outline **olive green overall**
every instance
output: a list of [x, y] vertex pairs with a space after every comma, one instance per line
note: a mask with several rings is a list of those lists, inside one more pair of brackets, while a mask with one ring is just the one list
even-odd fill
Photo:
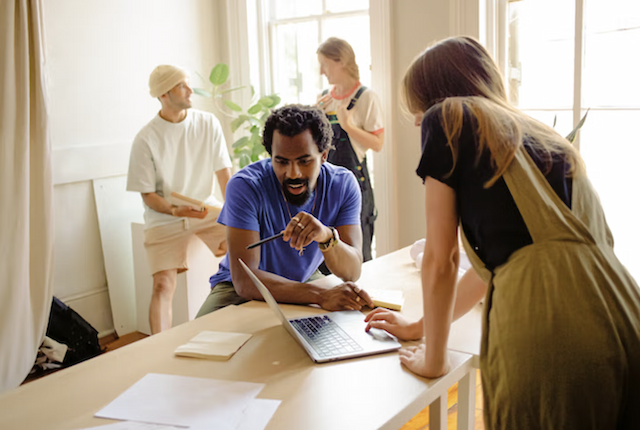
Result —
[[489, 284], [485, 304], [480, 363], [484, 401], [485, 429], [603, 429], [640, 429], [640, 292], [636, 283], [613, 253], [613, 241], [598, 198], [585, 175], [573, 178], [572, 210], [568, 208], [554, 191], [522, 146], [503, 177], [532, 237], [533, 243], [513, 253], [507, 262], [490, 273], [463, 236], [464, 245], [475, 269]]

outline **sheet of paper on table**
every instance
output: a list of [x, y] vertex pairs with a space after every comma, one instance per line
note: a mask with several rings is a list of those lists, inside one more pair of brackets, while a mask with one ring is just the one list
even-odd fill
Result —
[[[245, 410], [243, 415], [235, 430], [264, 430], [280, 405], [281, 401], [268, 399], [254, 399]], [[123, 421], [123, 422], [95, 427], [80, 429], [83, 430], [184, 430], [184, 427], [178, 427], [130, 421]], [[200, 426], [198, 427], [190, 427], [189, 430], [210, 430], [209, 426]]]
[[211, 428], [215, 422], [215, 429], [228, 430], [237, 430], [246, 412], [265, 385], [261, 384], [158, 374], [147, 374], [108, 405], [97, 413], [95, 417], [195, 428]]

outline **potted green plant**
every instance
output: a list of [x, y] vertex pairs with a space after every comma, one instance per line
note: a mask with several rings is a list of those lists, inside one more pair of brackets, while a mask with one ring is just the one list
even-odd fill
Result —
[[253, 86], [251, 86], [251, 93], [252, 101], [249, 107], [245, 109], [231, 100], [224, 98], [224, 95], [236, 91], [246, 88], [246, 86], [228, 88], [229, 68], [225, 63], [218, 63], [211, 71], [208, 81], [211, 85], [210, 89], [200, 88], [193, 88], [194, 93], [200, 96], [212, 99], [220, 112], [232, 118], [230, 130], [234, 133], [240, 129], [245, 131], [244, 135], [232, 143], [233, 157], [237, 159], [240, 168], [267, 156], [266, 150], [262, 144], [261, 134], [266, 120], [272, 110], [280, 104], [281, 100], [277, 93], [260, 97], [256, 97]]

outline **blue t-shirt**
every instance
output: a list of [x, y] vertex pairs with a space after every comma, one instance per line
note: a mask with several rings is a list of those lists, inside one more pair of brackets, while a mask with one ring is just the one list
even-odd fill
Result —
[[[290, 221], [290, 217], [301, 211], [310, 213], [326, 226], [360, 225], [361, 193], [355, 177], [349, 170], [325, 162], [321, 167], [316, 187], [307, 203], [299, 207], [287, 203], [281, 190], [281, 185], [274, 173], [270, 158], [250, 164], [233, 176], [227, 184], [225, 204], [217, 221], [223, 225], [240, 229], [258, 231], [261, 239], [281, 232]], [[306, 247], [302, 256], [286, 242], [281, 239], [277, 239], [260, 246], [260, 269], [299, 282], [307, 280], [325, 259], [315, 242]], [[212, 287], [223, 281], [231, 282], [228, 253], [221, 262], [219, 271], [209, 279]]]

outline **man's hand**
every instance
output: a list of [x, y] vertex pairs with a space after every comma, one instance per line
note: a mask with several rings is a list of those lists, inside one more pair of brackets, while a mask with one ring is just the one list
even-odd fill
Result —
[[367, 332], [372, 328], [376, 328], [384, 330], [402, 340], [416, 340], [422, 338], [423, 334], [423, 325], [421, 320], [413, 323], [409, 322], [404, 316], [397, 312], [382, 308], [377, 308], [366, 316], [365, 321], [369, 324], [364, 328]]
[[283, 241], [288, 241], [291, 247], [300, 251], [314, 241], [321, 243], [330, 240], [333, 236], [331, 230], [323, 224], [312, 215], [306, 212], [298, 212], [290, 221], [284, 231]]
[[180, 217], [185, 217], [203, 219], [207, 216], [208, 212], [208, 208], [204, 208], [204, 210], [196, 210], [191, 207], [193, 206], [186, 205], [177, 206], [172, 208], [171, 213], [173, 216]]
[[359, 310], [365, 305], [373, 308], [373, 303], [368, 293], [360, 288], [355, 284], [351, 282], [348, 282], [326, 290], [321, 293], [321, 297], [319, 305], [324, 309], [333, 311], [342, 310]]

